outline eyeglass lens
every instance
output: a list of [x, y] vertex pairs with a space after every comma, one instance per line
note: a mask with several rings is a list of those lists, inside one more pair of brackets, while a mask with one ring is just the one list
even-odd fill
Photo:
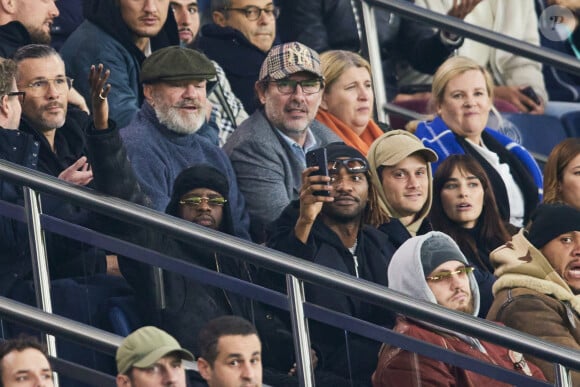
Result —
[[453, 275], [462, 276], [469, 273], [473, 272], [474, 268], [474, 267], [470, 266], [466, 266], [453, 271], [445, 271], [437, 273], [434, 275], [427, 277], [427, 280], [433, 281], [434, 282], [443, 281], [451, 279]]
[[298, 84], [302, 90], [306, 94], [313, 94], [318, 93], [321, 89], [321, 83], [320, 79], [309, 79], [300, 81], [288, 79], [273, 82], [277, 85], [277, 87], [279, 92], [283, 94], [291, 94], [295, 92]]

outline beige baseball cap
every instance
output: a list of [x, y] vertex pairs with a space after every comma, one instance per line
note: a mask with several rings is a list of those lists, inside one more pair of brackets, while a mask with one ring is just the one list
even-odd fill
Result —
[[438, 160], [437, 154], [432, 150], [424, 146], [420, 139], [408, 131], [402, 130], [394, 130], [386, 133], [376, 140], [372, 151], [374, 158], [375, 168], [379, 166], [394, 166], [407, 157], [413, 154], [420, 154], [428, 162], [434, 162]]
[[117, 350], [116, 355], [117, 366], [119, 374], [125, 374], [131, 367], [145, 368], [149, 367], [163, 357], [171, 353], [177, 353], [184, 359], [192, 361], [194, 357], [190, 352], [182, 348], [175, 338], [162, 330], [152, 326], [146, 326], [135, 331], [125, 338]]

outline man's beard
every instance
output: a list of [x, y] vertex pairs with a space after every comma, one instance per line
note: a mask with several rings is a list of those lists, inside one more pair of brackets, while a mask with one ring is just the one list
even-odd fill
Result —
[[474, 300], [473, 296], [470, 296], [470, 299], [468, 304], [457, 309], [457, 311], [463, 312], [467, 314], [473, 315], [474, 309]]
[[358, 205], [355, 209], [354, 207], [350, 212], [344, 209], [337, 206], [333, 206], [332, 203], [325, 203], [322, 208], [322, 214], [338, 223], [347, 224], [355, 221], [359, 222], [365, 211], [366, 205], [361, 205], [359, 200], [355, 199]]
[[31, 42], [35, 44], [42, 44], [47, 45], [51, 43], [51, 35], [47, 33], [42, 29], [38, 28], [34, 28], [30, 27], [32, 28], [27, 28], [30, 36]]
[[[187, 117], [184, 117], [181, 113], [181, 107], [169, 106], [159, 99], [155, 99], [154, 110], [159, 122], [164, 125], [170, 130], [180, 134], [192, 134], [198, 131], [205, 122], [204, 109], [202, 105], [196, 102], [199, 106], [196, 114], [191, 114]], [[185, 101], [184, 101], [179, 104], [183, 105]]]

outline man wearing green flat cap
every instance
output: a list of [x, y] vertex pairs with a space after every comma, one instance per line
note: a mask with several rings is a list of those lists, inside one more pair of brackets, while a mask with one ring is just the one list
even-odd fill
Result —
[[146, 326], [135, 331], [125, 338], [117, 350], [116, 357], [118, 372], [116, 380], [117, 387], [134, 387], [163, 386], [186, 387], [185, 371], [182, 365], [182, 360], [194, 360], [193, 354], [182, 348], [174, 338], [165, 332], [153, 326]]
[[[192, 165], [203, 163], [211, 165], [227, 177], [230, 187], [228, 194], [236, 236], [249, 239], [249, 218], [246, 211], [244, 199], [239, 191], [235, 174], [228, 157], [217, 145], [218, 129], [206, 124], [206, 112], [211, 110], [206, 99], [208, 83], [213, 81], [217, 72], [210, 60], [198, 51], [176, 46], [171, 46], [156, 51], [144, 61], [140, 74], [145, 100], [142, 106], [129, 125], [119, 131], [141, 188], [150, 200], [150, 207], [163, 212], [170, 201], [172, 186], [179, 173]], [[215, 141], [211, 140], [213, 134]]]

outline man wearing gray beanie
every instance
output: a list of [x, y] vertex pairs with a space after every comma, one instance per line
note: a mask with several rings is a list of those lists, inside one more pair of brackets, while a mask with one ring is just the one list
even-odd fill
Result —
[[[486, 318], [502, 322], [508, 326], [557, 344], [580, 350], [580, 210], [561, 204], [545, 204], [538, 207], [531, 217], [532, 222], [527, 231], [522, 230], [509, 242], [492, 252], [490, 256], [492, 264], [496, 267], [495, 274], [498, 278], [493, 289], [495, 300]], [[554, 371], [553, 364], [540, 359], [531, 359], [541, 368], [550, 382], [554, 382]], [[573, 385], [580, 385], [580, 372], [571, 372]]]
[[[420, 300], [438, 304], [452, 310], [477, 316], [479, 308], [479, 294], [478, 285], [473, 274], [474, 268], [468, 265], [467, 260], [455, 242], [446, 234], [434, 230], [423, 235], [410, 238], [400, 246], [393, 256], [388, 269], [389, 288]], [[394, 380], [399, 387], [427, 385], [447, 386], [451, 385], [470, 386], [482, 385], [495, 386], [506, 385], [485, 375], [476, 373], [445, 363], [440, 359], [432, 358], [397, 348], [388, 344], [383, 344], [380, 351], [377, 367], [372, 377], [373, 387], [385, 387], [393, 385]], [[399, 316], [393, 331], [460, 353], [467, 354], [474, 358], [542, 379], [543, 375], [537, 367], [525, 361], [522, 355], [503, 347], [460, 333], [448, 328], [413, 319], [403, 316]]]

